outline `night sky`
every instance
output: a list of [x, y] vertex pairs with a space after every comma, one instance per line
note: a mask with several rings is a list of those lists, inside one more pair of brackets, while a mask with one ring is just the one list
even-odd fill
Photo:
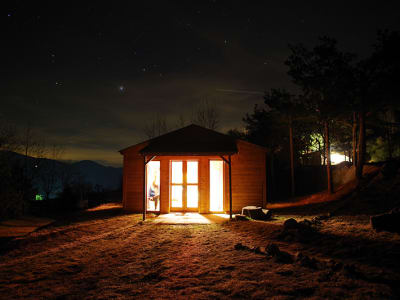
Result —
[[338, 39], [340, 48], [364, 56], [369, 54], [378, 29], [400, 30], [400, 1], [214, 1], [132, 1], [128, 2], [110, 1], [77, 2], [67, 1], [7, 1], [9, 6], [1, 8], [1, 63], [0, 118], [21, 128], [30, 124], [50, 143], [57, 143], [65, 148], [64, 159], [78, 160], [89, 159], [116, 166], [122, 165], [118, 150], [146, 139], [143, 128], [157, 114], [165, 116], [171, 127], [175, 125], [180, 114], [189, 119], [194, 106], [204, 99], [215, 103], [221, 112], [220, 131], [241, 127], [244, 114], [252, 111], [254, 104], [263, 102], [263, 91], [273, 87], [294, 90], [284, 64], [289, 52], [287, 45], [301, 42], [307, 45], [314, 45], [318, 36], [327, 35]]

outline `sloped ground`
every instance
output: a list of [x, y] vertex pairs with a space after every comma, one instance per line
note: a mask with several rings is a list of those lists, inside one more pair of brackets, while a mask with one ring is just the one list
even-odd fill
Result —
[[368, 165], [364, 168], [363, 179], [358, 185], [356, 180], [351, 180], [344, 185], [335, 187], [335, 191], [332, 195], [326, 192], [315, 194], [288, 202], [268, 205], [268, 208], [273, 210], [275, 214], [313, 215], [324, 214], [328, 214], [338, 216], [366, 216], [368, 219], [370, 215], [380, 214], [387, 212], [396, 207], [400, 207], [400, 161], [394, 161], [381, 166]]
[[[266, 299], [322, 298], [339, 299], [394, 299], [399, 296], [400, 274], [399, 256], [400, 250], [400, 235], [388, 233], [377, 234], [371, 230], [365, 217], [352, 218], [344, 216], [323, 220], [316, 230], [306, 239], [279, 238], [284, 220], [293, 216], [281, 215], [269, 222], [227, 222], [223, 224], [197, 225], [157, 225], [150, 219], [142, 224], [139, 215], [125, 214], [117, 207], [109, 207], [79, 214], [42, 229], [3, 248], [0, 258], [0, 295], [9, 299], [35, 299], [39, 298], [88, 299], [130, 298], [177, 299], [243, 298]], [[265, 254], [265, 247], [272, 241], [283, 251], [287, 251], [293, 259], [287, 264]], [[297, 252], [312, 258], [312, 262], [294, 260]], [[252, 247], [261, 247], [253, 252]]]
[[[322, 203], [322, 206], [327, 207], [332, 206], [329, 202], [341, 200], [352, 196], [357, 187], [357, 182], [355, 179], [355, 168], [348, 168], [344, 167], [340, 172], [341, 178], [336, 178], [333, 183], [334, 187], [334, 193], [330, 194], [326, 191], [321, 192], [306, 196], [299, 197], [282, 202], [278, 203], [269, 203], [267, 208], [275, 210], [278, 209], [283, 209], [293, 207], [305, 206], [314, 204], [318, 204]], [[370, 165], [365, 165], [363, 171], [363, 175], [366, 182], [369, 182], [377, 176], [380, 172], [382, 166]], [[307, 213], [312, 206], [306, 207]], [[317, 208], [321, 207], [321, 205], [314, 206]], [[379, 191], [380, 193], [383, 191]]]
[[55, 220], [47, 218], [42, 218], [31, 216], [25, 216], [20, 218], [0, 221], [0, 244], [3, 240], [7, 240], [8, 238], [12, 238], [26, 235], [36, 230], [41, 227], [51, 224]]

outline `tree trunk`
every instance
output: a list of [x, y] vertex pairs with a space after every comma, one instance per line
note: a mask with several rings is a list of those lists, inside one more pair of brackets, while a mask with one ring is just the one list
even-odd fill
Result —
[[295, 195], [295, 187], [294, 168], [294, 158], [293, 139], [293, 129], [292, 118], [290, 115], [289, 120], [289, 131], [290, 149], [290, 159], [291, 177], [291, 194], [293, 198]]
[[[323, 155], [321, 148], [321, 144], [319, 140], [320, 139], [316, 139], [318, 144], [318, 152], [321, 158]], [[323, 162], [321, 159], [320, 164], [324, 164], [324, 160]]]
[[353, 120], [352, 135], [352, 139], [353, 153], [352, 154], [353, 166], [357, 166], [357, 126], [358, 128], [357, 121], [357, 113], [355, 112], [353, 112]]
[[362, 177], [363, 170], [363, 166], [365, 162], [365, 152], [366, 148], [365, 135], [365, 114], [364, 110], [361, 110], [359, 114], [359, 126], [358, 147], [358, 156], [357, 160], [356, 177], [357, 179], [361, 179]]
[[327, 119], [325, 122], [324, 120], [325, 136], [325, 155], [326, 159], [327, 175], [327, 181], [328, 191], [329, 193], [333, 193], [332, 179], [331, 162], [330, 147], [329, 128], [329, 124]]
[[[323, 138], [323, 148], [324, 150], [322, 151], [323, 161], [323, 165], [326, 166], [326, 162], [327, 158], [326, 153], [326, 146], [327, 148], [326, 138]], [[321, 129], [321, 134], [323, 137], [326, 133], [322, 132], [325, 130], [325, 122], [323, 125], [324, 128]], [[328, 130], [329, 132], [329, 129]]]

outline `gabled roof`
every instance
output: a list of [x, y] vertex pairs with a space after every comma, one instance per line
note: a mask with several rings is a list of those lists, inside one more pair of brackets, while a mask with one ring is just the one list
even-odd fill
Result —
[[[147, 145], [139, 151], [144, 155], [227, 155], [237, 153], [238, 151], [235, 138], [197, 125], [193, 124], [182, 128], [160, 136], [142, 143]], [[122, 153], [126, 150], [137, 145], [135, 145], [119, 151]]]

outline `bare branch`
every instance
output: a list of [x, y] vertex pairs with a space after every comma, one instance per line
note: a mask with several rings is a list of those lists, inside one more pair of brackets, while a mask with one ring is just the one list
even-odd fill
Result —
[[195, 108], [192, 114], [192, 123], [214, 130], [216, 130], [218, 127], [220, 120], [220, 113], [216, 106], [215, 102], [211, 102], [206, 99], [202, 101], [195, 107]]
[[161, 135], [167, 132], [168, 130], [167, 120], [166, 120], [165, 116], [162, 116], [157, 113], [154, 118], [150, 123], [146, 124], [143, 130], [148, 139], [150, 139]]

